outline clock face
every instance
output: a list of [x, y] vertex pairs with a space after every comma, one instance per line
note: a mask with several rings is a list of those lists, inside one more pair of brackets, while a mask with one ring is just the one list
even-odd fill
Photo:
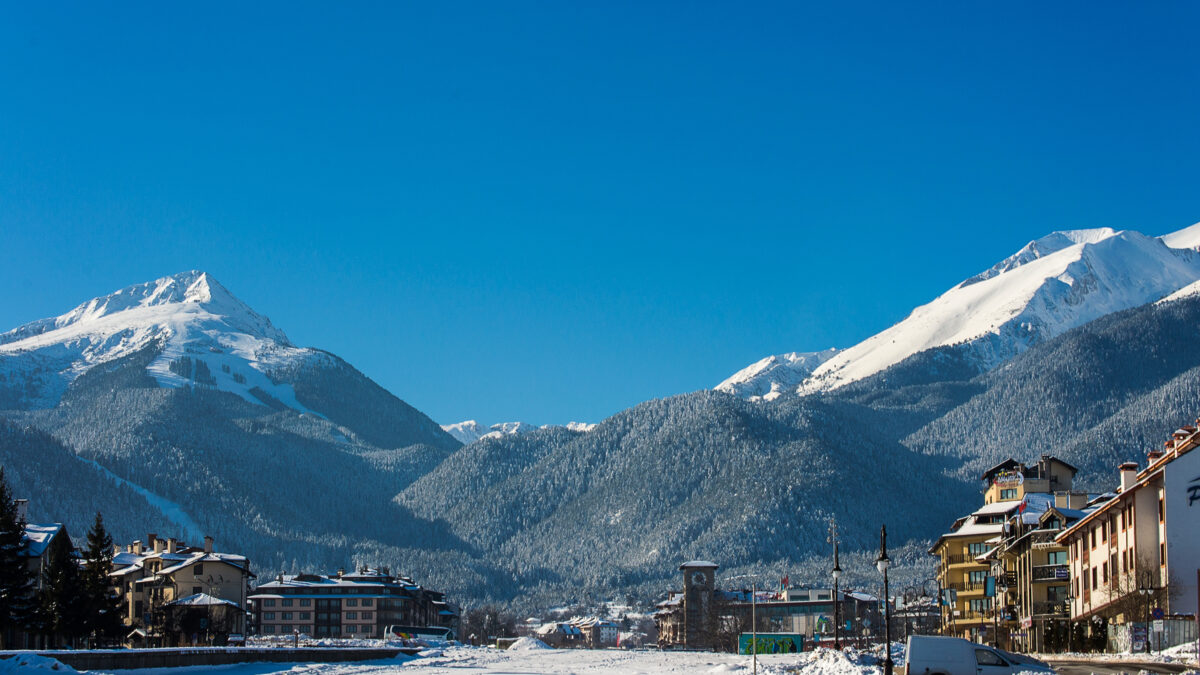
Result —
[[697, 571], [692, 573], [691, 578], [693, 585], [701, 585], [705, 584], [706, 580], [706, 575], [702, 571]]

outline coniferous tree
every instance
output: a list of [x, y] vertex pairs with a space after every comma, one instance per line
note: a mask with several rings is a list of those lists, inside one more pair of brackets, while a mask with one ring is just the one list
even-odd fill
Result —
[[110, 590], [109, 575], [113, 567], [113, 540], [106, 530], [101, 513], [97, 512], [93, 525], [87, 536], [87, 547], [84, 553], [85, 567], [83, 574], [83, 584], [87, 607], [85, 632], [101, 640], [110, 639], [118, 635], [122, 626], [120, 614], [120, 600], [112, 595]]
[[26, 558], [22, 556], [24, 525], [18, 514], [17, 507], [4, 476], [4, 469], [0, 466], [0, 647], [12, 648], [16, 631], [27, 629], [32, 618], [34, 608], [32, 596], [35, 577], [28, 567]]
[[83, 635], [85, 631], [87, 610], [82, 576], [69, 539], [63, 532], [52, 539], [46, 553], [46, 561], [39, 605], [42, 629], [51, 636], [52, 643], [58, 639], [73, 640]]

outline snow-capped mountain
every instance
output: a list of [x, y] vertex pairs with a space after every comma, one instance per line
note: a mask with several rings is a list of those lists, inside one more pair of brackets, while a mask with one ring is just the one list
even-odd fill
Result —
[[276, 382], [270, 375], [278, 369], [294, 367], [300, 362], [325, 358], [321, 351], [295, 348], [284, 334], [204, 272], [191, 271], [128, 287], [86, 302], [58, 317], [37, 320], [0, 335], [0, 371], [9, 387], [9, 400], [19, 384], [20, 399], [1, 407], [46, 408], [55, 406], [72, 382], [91, 369], [149, 348], [157, 352], [145, 370], [161, 387], [205, 386], [233, 393], [259, 406], [281, 404], [301, 412], [312, 412], [298, 402], [290, 384]]
[[[483, 438], [499, 438], [510, 435], [525, 434], [541, 429], [555, 428], [562, 425], [545, 425], [539, 426], [523, 422], [508, 422], [496, 424], [486, 427], [474, 420], [465, 421], [441, 426], [441, 428], [457, 440], [465, 445]], [[564, 427], [570, 430], [580, 432], [588, 432], [597, 426], [593, 423], [584, 423], [571, 421]]]
[[739, 371], [714, 388], [752, 401], [760, 398], [773, 399], [786, 390], [793, 390], [812, 374], [815, 369], [838, 353], [838, 349], [832, 348], [823, 351], [802, 353], [794, 352], [767, 357]]
[[799, 368], [792, 368], [785, 357], [770, 357], [751, 366], [718, 385], [719, 389], [747, 398], [775, 399], [782, 391], [796, 390], [802, 393], [832, 390], [882, 371], [924, 350], [954, 345], [967, 350], [968, 358], [983, 372], [1039, 343], [1107, 314], [1153, 302], [1200, 279], [1200, 224], [1160, 237], [1150, 237], [1134, 231], [1115, 231], [1109, 228], [1056, 232], [1034, 241], [987, 270], [956, 285], [931, 302], [915, 309], [906, 319], [852, 347], [834, 353], [803, 375], [807, 362]]

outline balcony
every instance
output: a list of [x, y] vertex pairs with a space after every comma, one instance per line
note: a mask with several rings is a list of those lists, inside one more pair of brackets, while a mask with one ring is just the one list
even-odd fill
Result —
[[985, 583], [981, 582], [971, 582], [956, 582], [944, 583], [942, 586], [943, 589], [948, 589], [960, 592], [983, 592], [985, 589]]
[[1068, 613], [1068, 604], [1064, 601], [1043, 601], [1041, 602], [1035, 602], [1032, 607], [1033, 615], [1040, 616], [1066, 616]]
[[1056, 565], [1046, 565], [1036, 566], [1032, 568], [1032, 581], [1037, 582], [1045, 582], [1060, 581], [1065, 582], [1069, 580], [1069, 569], [1068, 565], [1062, 564]]

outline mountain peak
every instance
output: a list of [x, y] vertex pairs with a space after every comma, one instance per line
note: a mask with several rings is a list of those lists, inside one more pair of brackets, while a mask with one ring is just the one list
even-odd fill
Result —
[[1093, 244], [1113, 236], [1118, 233], [1111, 228], [1099, 228], [1057, 231], [1028, 243], [1020, 250], [981, 273], [962, 282], [960, 288], [989, 279], [1013, 270], [1021, 266], [1079, 244]]
[[269, 319], [257, 313], [231, 293], [207, 272], [192, 270], [123, 288], [80, 304], [66, 314], [32, 322], [0, 335], [0, 345], [13, 343], [59, 331], [74, 333], [109, 324], [117, 325], [167, 322], [170, 317], [180, 319], [201, 313], [219, 317], [234, 329], [256, 336], [270, 339], [287, 346], [291, 345], [284, 333], [272, 325]]

